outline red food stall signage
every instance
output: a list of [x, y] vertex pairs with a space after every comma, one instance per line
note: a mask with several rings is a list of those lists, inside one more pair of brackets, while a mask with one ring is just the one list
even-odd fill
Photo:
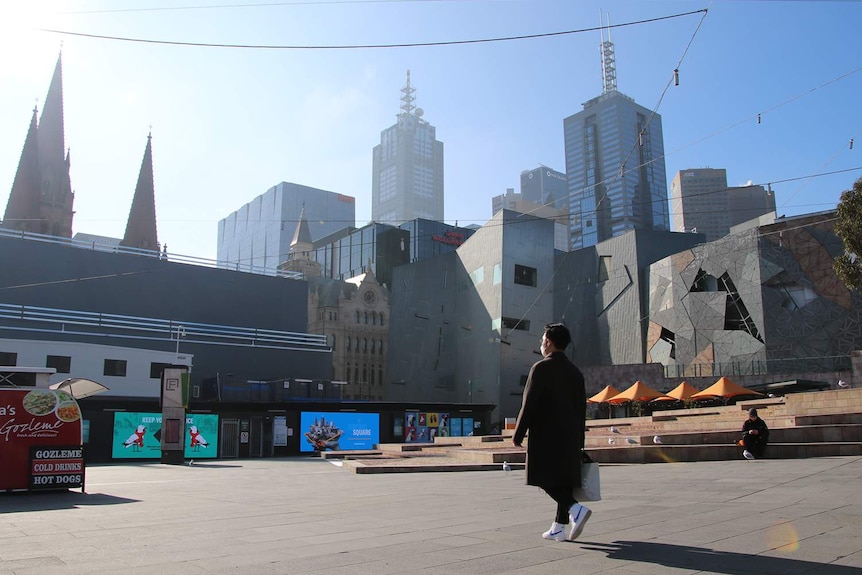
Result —
[[30, 470], [30, 489], [79, 488], [83, 486], [84, 470], [83, 449], [79, 446], [59, 446], [57, 447], [31, 447]]
[[64, 391], [43, 389], [5, 389], [0, 389], [0, 451], [3, 463], [0, 469], [0, 490], [59, 489], [83, 486], [84, 468], [82, 445], [82, 425], [80, 408], [72, 396]]

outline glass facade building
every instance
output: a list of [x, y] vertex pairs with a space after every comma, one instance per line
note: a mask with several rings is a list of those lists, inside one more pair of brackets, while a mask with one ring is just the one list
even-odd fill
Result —
[[669, 231], [669, 215], [661, 117], [636, 103], [633, 99], [615, 90], [585, 102], [582, 111], [564, 119], [566, 171], [571, 222], [571, 249], [587, 247], [634, 229]]
[[292, 183], [282, 182], [218, 222], [218, 233], [217, 257], [220, 267], [230, 267], [236, 264], [274, 270], [288, 258], [291, 243], [302, 213], [308, 224], [312, 240], [320, 239], [345, 228], [355, 226], [355, 198], [332, 192]]
[[432, 220], [416, 219], [405, 223], [398, 227], [373, 222], [361, 228], [344, 230], [316, 242], [312, 258], [321, 265], [321, 273], [324, 277], [345, 280], [365, 272], [369, 262], [372, 271], [381, 284], [385, 284], [392, 290], [392, 270], [397, 266], [427, 259], [456, 250], [475, 230], [468, 228], [456, 227]]

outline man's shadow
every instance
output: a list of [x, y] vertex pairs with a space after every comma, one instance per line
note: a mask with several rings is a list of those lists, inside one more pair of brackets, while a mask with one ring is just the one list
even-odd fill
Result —
[[782, 557], [756, 555], [713, 550], [704, 548], [637, 541], [617, 541], [609, 544], [601, 543], [580, 542], [586, 549], [605, 552], [609, 558], [617, 560], [659, 564], [666, 567], [735, 575], [750, 574], [764, 575], [768, 574], [783, 575], [790, 573], [806, 573], [822, 575], [860, 575], [860, 567], [833, 565]]

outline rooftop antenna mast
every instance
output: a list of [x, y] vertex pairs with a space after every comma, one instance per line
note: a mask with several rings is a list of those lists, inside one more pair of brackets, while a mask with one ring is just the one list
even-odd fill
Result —
[[615, 92], [617, 89], [614, 45], [611, 39], [611, 32], [609, 14], [607, 16], [607, 40], [604, 39], [604, 24], [600, 11], [601, 37], [602, 68], [603, 84], [603, 93]]
[[410, 85], [410, 70], [407, 70], [406, 79], [406, 84], [401, 89], [402, 94], [401, 99], [401, 116], [412, 114], [416, 108], [414, 104], [415, 98], [414, 94], [416, 90]]

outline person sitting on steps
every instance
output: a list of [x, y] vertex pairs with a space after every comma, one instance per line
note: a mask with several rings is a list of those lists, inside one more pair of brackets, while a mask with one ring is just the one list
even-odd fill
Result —
[[744, 434], [740, 443], [744, 447], [743, 457], [750, 460], [763, 457], [764, 451], [768, 441], [769, 431], [767, 425], [763, 420], [759, 418], [757, 410], [753, 407], [749, 411], [748, 419], [744, 422], [742, 430]]

